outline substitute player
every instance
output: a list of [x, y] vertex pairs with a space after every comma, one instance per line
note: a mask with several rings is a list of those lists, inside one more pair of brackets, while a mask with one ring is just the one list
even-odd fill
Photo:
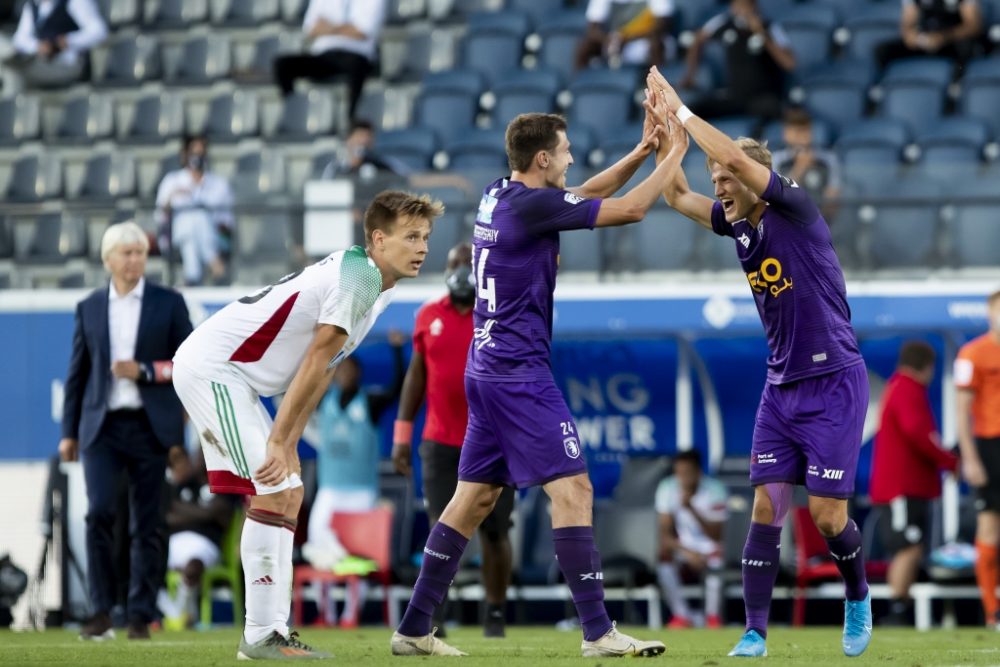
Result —
[[621, 198], [604, 199], [623, 185], [653, 149], [663, 130], [653, 124], [651, 102], [646, 100], [647, 117], [642, 140], [625, 158], [577, 188], [565, 189], [566, 172], [573, 163], [565, 120], [553, 114], [522, 114], [511, 121], [506, 130], [506, 150], [512, 173], [485, 188], [475, 223], [473, 261], [477, 290], [474, 312], [475, 329], [465, 374], [470, 417], [460, 457], [457, 490], [427, 540], [422, 568], [403, 619], [390, 642], [394, 655], [464, 655], [433, 636], [431, 615], [444, 598], [470, 536], [493, 509], [504, 486], [542, 486], [551, 499], [555, 554], [576, 606], [584, 633], [583, 656], [654, 656], [666, 650], [662, 642], [637, 640], [617, 631], [605, 609], [601, 566], [592, 529], [592, 492], [574, 420], [551, 374], [550, 355], [554, 291], [559, 252], [559, 232], [627, 224], [641, 220], [678, 167], [682, 150], [672, 151], [647, 178]]
[[[446, 272], [447, 296], [423, 305], [418, 312], [413, 336], [414, 350], [404, 383], [394, 430], [393, 462], [397, 471], [407, 476], [411, 474], [411, 449], [413, 421], [426, 393], [427, 413], [420, 450], [424, 496], [431, 527], [437, 522], [456, 489], [461, 448], [467, 425], [468, 408], [464, 388], [465, 367], [473, 332], [472, 310], [476, 297], [474, 277], [471, 272], [471, 244], [461, 243], [449, 251]], [[484, 636], [498, 639], [505, 636], [506, 591], [510, 580], [512, 554], [509, 533], [514, 502], [514, 488], [505, 486], [494, 509], [478, 527], [482, 548], [482, 575], [486, 601]], [[436, 618], [443, 614], [439, 607]]]
[[977, 490], [976, 565], [976, 577], [980, 591], [987, 625], [1000, 629], [1000, 610], [996, 592], [998, 584], [998, 546], [1000, 542], [1000, 290], [988, 296], [987, 305], [989, 331], [961, 347], [954, 365], [954, 376], [958, 391], [956, 407], [959, 440], [964, 477]]
[[765, 656], [767, 621], [779, 559], [779, 538], [794, 484], [804, 484], [809, 495], [809, 509], [846, 583], [843, 649], [848, 656], [860, 655], [870, 642], [872, 618], [859, 530], [846, 509], [852, 495], [869, 393], [866, 370], [851, 323], [843, 273], [833, 247], [828, 226], [813, 201], [797, 183], [772, 172], [770, 151], [753, 139], [733, 140], [690, 112], [655, 66], [646, 81], [650, 88], [664, 93], [669, 110], [707, 154], [717, 201], [690, 191], [681, 170], [663, 193], [673, 208], [719, 235], [732, 237], [768, 338], [768, 377], [757, 414], [752, 444], [750, 482], [756, 487], [752, 521], [742, 558], [747, 631], [730, 656]]
[[[326, 391], [338, 363], [356, 349], [390, 301], [397, 281], [417, 274], [426, 254], [433, 220], [444, 211], [440, 203], [425, 196], [389, 191], [378, 194], [364, 213], [365, 247], [335, 252], [324, 259], [222, 309], [197, 328], [175, 354], [174, 386], [201, 437], [212, 492], [251, 495], [241, 541], [241, 559], [245, 575], [246, 620], [237, 655], [239, 659], [289, 659], [330, 657], [300, 642], [287, 625], [290, 603], [293, 537], [303, 493], [296, 447], [309, 418]], [[273, 424], [258, 397], [285, 393]]]

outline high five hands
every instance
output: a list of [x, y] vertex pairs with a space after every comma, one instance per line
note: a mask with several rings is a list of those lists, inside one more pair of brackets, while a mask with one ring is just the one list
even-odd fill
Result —
[[642, 103], [646, 113], [643, 130], [643, 143], [651, 132], [656, 136], [654, 147], [661, 159], [675, 146], [686, 152], [688, 144], [688, 136], [675, 113], [682, 103], [674, 90], [654, 65], [647, 77], [646, 99]]

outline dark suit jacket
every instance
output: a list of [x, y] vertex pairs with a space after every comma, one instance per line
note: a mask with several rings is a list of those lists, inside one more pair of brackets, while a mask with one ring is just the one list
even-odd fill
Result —
[[[95, 441], [105, 418], [109, 393], [112, 385], [110, 343], [108, 328], [109, 286], [95, 290], [77, 305], [72, 351], [65, 389], [62, 437], [79, 439], [81, 449], [85, 449]], [[177, 291], [145, 281], [134, 359], [151, 366], [154, 361], [170, 361], [180, 345], [192, 330], [188, 311], [182, 296]], [[183, 444], [183, 409], [171, 382], [138, 383], [142, 403], [156, 437], [164, 449]]]

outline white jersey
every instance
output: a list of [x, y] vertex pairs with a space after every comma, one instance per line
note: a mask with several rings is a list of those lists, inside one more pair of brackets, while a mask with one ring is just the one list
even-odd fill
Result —
[[339, 354], [329, 362], [333, 366], [356, 349], [391, 300], [394, 289], [381, 292], [382, 280], [380, 271], [361, 247], [355, 246], [349, 250], [334, 252], [324, 259], [257, 292], [229, 304], [196, 328], [178, 349], [175, 360], [208, 379], [219, 373], [238, 374], [258, 395], [272, 396], [286, 391], [295, 375], [313, 338], [317, 324], [337, 325], [348, 333], [348, 338]]
[[[661, 514], [671, 514], [674, 518], [674, 523], [681, 546], [701, 554], [711, 554], [719, 550], [720, 544], [706, 535], [701, 525], [691, 511], [681, 504], [679, 485], [674, 477], [669, 477], [661, 482], [657, 489], [655, 503], [657, 512]], [[700, 479], [698, 488], [691, 501], [692, 506], [703, 519], [712, 522], [725, 522], [727, 515], [727, 491], [725, 485], [717, 480], [703, 475]]]

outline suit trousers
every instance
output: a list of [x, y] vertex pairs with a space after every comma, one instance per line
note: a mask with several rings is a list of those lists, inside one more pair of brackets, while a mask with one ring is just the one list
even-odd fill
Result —
[[[143, 410], [108, 412], [96, 440], [83, 450], [81, 455], [89, 504], [86, 519], [89, 593], [92, 613], [109, 613], [115, 602], [116, 579], [119, 575], [114, 563], [114, 526], [117, 513], [129, 509], [130, 563], [127, 613], [130, 621], [151, 622], [156, 618], [156, 597], [162, 582], [163, 543], [157, 533], [162, 520], [162, 494], [167, 460], [166, 451], [158, 441]], [[123, 471], [128, 477], [128, 509], [119, 505], [119, 481]]]

